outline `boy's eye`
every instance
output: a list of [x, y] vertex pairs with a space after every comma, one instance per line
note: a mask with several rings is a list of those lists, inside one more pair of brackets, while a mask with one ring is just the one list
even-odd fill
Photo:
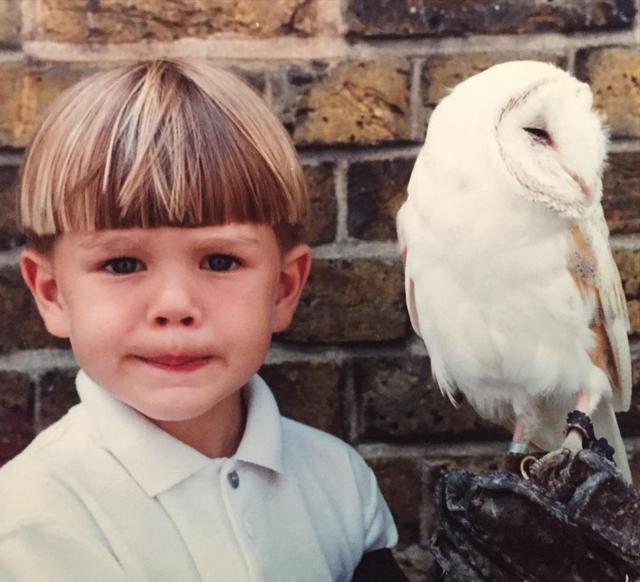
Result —
[[105, 263], [104, 268], [110, 272], [119, 275], [130, 274], [137, 271], [140, 264], [139, 260], [129, 257], [119, 257], [121, 258], [111, 259]]
[[233, 269], [238, 265], [238, 261], [233, 256], [221, 254], [213, 254], [206, 257], [205, 261], [207, 267], [213, 271], [222, 272], [228, 271]]

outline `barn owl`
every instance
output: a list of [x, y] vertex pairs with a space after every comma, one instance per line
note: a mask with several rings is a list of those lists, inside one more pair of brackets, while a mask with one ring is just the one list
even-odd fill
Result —
[[603, 169], [608, 138], [593, 107], [591, 88], [556, 66], [531, 60], [498, 64], [460, 83], [434, 110], [408, 186], [408, 196], [397, 216], [398, 237], [405, 262], [406, 299], [413, 329], [425, 342], [438, 386], [454, 401], [459, 390], [481, 416], [509, 427], [514, 432], [510, 451], [525, 452], [530, 442], [543, 450], [576, 452], [583, 445], [578, 431], [564, 431], [568, 411], [577, 410], [591, 416], [597, 437], [605, 437], [615, 449], [615, 461], [628, 481], [631, 474], [614, 411], [629, 409], [631, 380], [627, 309], [620, 279], [608, 242], [609, 234], [601, 206]]

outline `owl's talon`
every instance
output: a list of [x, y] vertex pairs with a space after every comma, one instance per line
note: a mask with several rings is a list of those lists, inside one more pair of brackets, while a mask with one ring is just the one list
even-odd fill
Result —
[[535, 480], [543, 482], [548, 482], [556, 475], [572, 460], [576, 453], [570, 448], [564, 447], [548, 453], [542, 458], [531, 463], [530, 474]]

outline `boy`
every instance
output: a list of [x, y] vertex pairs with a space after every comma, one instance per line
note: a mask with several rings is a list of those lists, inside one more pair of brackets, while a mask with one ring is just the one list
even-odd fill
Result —
[[270, 580], [295, 581], [350, 580], [364, 555], [387, 556], [398, 535], [371, 471], [353, 449], [332, 436], [280, 417], [271, 391], [255, 374], [265, 359], [273, 333], [288, 327], [310, 270], [310, 251], [300, 235], [308, 204], [300, 166], [287, 134], [259, 98], [234, 76], [201, 63], [163, 60], [144, 63], [94, 75], [62, 96], [40, 126], [24, 158], [18, 216], [28, 242], [19, 264], [49, 333], [69, 338], [80, 369], [76, 382], [81, 403], [37, 438], [26, 450], [0, 471], [0, 581], [139, 581], [162, 582]]

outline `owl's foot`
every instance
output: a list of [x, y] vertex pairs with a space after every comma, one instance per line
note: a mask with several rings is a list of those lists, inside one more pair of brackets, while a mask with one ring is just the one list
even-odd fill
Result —
[[555, 479], [563, 468], [568, 465], [578, 452], [585, 447], [591, 448], [591, 444], [595, 442], [595, 437], [592, 422], [588, 415], [575, 409], [567, 415], [566, 436], [560, 448], [550, 452], [540, 459], [532, 463], [530, 473], [535, 480], [548, 483]]
[[540, 482], [548, 483], [556, 479], [562, 469], [568, 465], [579, 451], [583, 449], [582, 437], [581, 433], [575, 430], [570, 430], [560, 448], [549, 452], [540, 459], [531, 463], [530, 472], [531, 477]]

